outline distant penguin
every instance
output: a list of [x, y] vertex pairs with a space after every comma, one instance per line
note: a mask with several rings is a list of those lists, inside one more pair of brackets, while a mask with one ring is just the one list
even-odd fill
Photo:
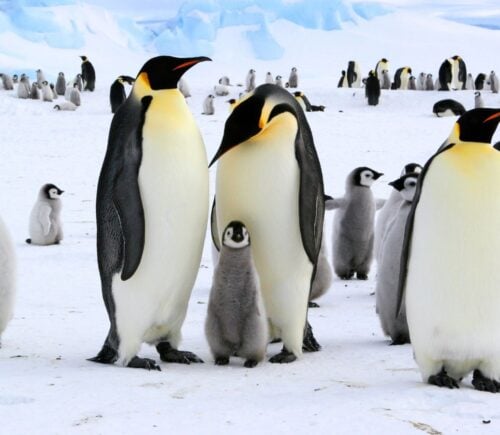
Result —
[[219, 80], [218, 82], [220, 85], [227, 86], [231, 86], [229, 77], [225, 76], [222, 76]]
[[348, 63], [347, 74], [348, 83], [349, 87], [359, 88], [361, 85], [361, 74], [359, 66], [357, 62], [353, 61], [349, 61]]
[[12, 80], [14, 84], [17, 84], [18, 82], [18, 76], [19, 75], [15, 74], [12, 76]]
[[217, 96], [225, 96], [229, 95], [229, 89], [227, 85], [223, 85], [219, 84], [214, 86], [214, 94]]
[[273, 76], [271, 72], [267, 72], [266, 74], [265, 83], [268, 84], [274, 84], [274, 81]]
[[202, 114], [207, 115], [213, 115], [215, 111], [214, 106], [214, 95], [210, 94], [205, 98], [205, 99], [203, 103], [203, 110]]
[[490, 144], [500, 119], [500, 109], [471, 109], [460, 117], [451, 129], [454, 142], [438, 150], [427, 162], [420, 176], [412, 208], [407, 222], [401, 262], [401, 272], [398, 296], [399, 303], [404, 299], [413, 353], [424, 382], [441, 387], [459, 388], [459, 383], [472, 372], [472, 384], [476, 390], [500, 393], [500, 318], [498, 311], [500, 296], [498, 285], [498, 253], [500, 249], [498, 226], [500, 215], [500, 184], [497, 179], [500, 172], [500, 155]]
[[71, 102], [69, 101], [64, 101], [59, 103], [54, 106], [54, 109], [58, 111], [75, 111], [77, 108], [77, 106]]
[[21, 77], [18, 84], [17, 89], [17, 94], [18, 98], [25, 99], [29, 98], [30, 96], [31, 89], [30, 88], [29, 81], [27, 77]]
[[416, 81], [415, 77], [414, 76], [410, 76], [408, 83], [408, 90], [417, 90]]
[[290, 88], [297, 88], [298, 86], [298, 74], [297, 69], [296, 67], [292, 67], [289, 77], [288, 84]]
[[69, 97], [69, 101], [76, 105], [76, 106], [80, 106], [81, 104], [81, 99], [80, 92], [79, 92], [77, 84], [74, 84], [73, 87], [70, 92]]
[[83, 91], [89, 91], [93, 92], [95, 88], [96, 75], [94, 67], [91, 63], [86, 56], [79, 56], [82, 60], [81, 69], [81, 76], [83, 83]]
[[387, 59], [383, 58], [377, 62], [374, 72], [375, 72], [375, 76], [379, 79], [381, 89], [390, 89], [385, 87], [384, 88], [383, 75], [383, 71], [387, 71], [387, 75], [388, 74], [389, 68], [389, 63]]
[[433, 112], [436, 116], [440, 117], [449, 116], [458, 116], [463, 115], [466, 111], [463, 105], [457, 101], [452, 99], [445, 99], [439, 101], [434, 104], [433, 108]]
[[474, 93], [475, 97], [474, 102], [474, 106], [476, 109], [479, 108], [483, 108], [484, 106], [484, 102], [480, 92], [478, 91], [477, 91]]
[[346, 71], [344, 70], [341, 71], [341, 76], [338, 82], [337, 87], [340, 88], [345, 88], [349, 87], [347, 78]]
[[1, 73], [0, 76], [2, 80], [2, 83], [4, 90], [13, 90], [14, 88], [14, 84], [13, 80], [10, 75], [9, 75], [5, 73]]
[[184, 78], [180, 78], [180, 79], [177, 86], [178, 89], [185, 98], [187, 98], [191, 97], [190, 89], [188, 84], [186, 80]]
[[440, 82], [439, 90], [443, 91], [460, 90], [465, 89], [467, 74], [465, 62], [463, 60], [460, 56], [454, 56], [447, 59], [441, 64], [439, 71], [439, 84]]
[[425, 90], [426, 74], [427, 73], [421, 72], [418, 77], [417, 82], [417, 90]]
[[382, 174], [367, 167], [357, 167], [347, 176], [345, 197], [338, 199], [339, 206], [335, 212], [334, 220], [332, 249], [333, 253], [333, 267], [337, 276], [344, 280], [351, 279], [356, 273], [357, 279], [367, 280], [373, 256], [374, 228], [374, 222], [376, 207], [376, 203], [370, 187]]
[[53, 94], [51, 89], [47, 81], [44, 81], [42, 84], [42, 100], [45, 102], [52, 102], [53, 100]]
[[426, 91], [430, 91], [434, 90], [434, 82], [432, 74], [427, 74], [426, 79], [425, 85], [425, 89]]
[[304, 111], [309, 112], [320, 111], [324, 111], [325, 107], [326, 106], [320, 105], [312, 105], [307, 97], [303, 92], [300, 91], [296, 91], [293, 93], [296, 99], [299, 103]]
[[471, 73], [468, 73], [467, 75], [466, 84], [465, 88], [468, 90], [475, 90], [475, 86], [473, 77]]
[[394, 81], [391, 87], [391, 89], [396, 90], [407, 90], [409, 81], [412, 71], [410, 67], [403, 67], [398, 69], [397, 69], [394, 76]]
[[248, 231], [242, 223], [237, 221], [231, 221], [222, 234], [222, 243], [219, 260], [215, 269], [212, 286], [209, 298], [205, 328], [206, 337], [216, 365], [227, 365], [231, 356], [245, 357], [244, 367], [253, 368], [264, 359], [269, 336], [268, 323], [256, 269], [253, 260]]
[[1, 340], [2, 334], [5, 330], [9, 321], [12, 319], [13, 315], [14, 302], [16, 289], [16, 259], [14, 246], [8, 230], [2, 219], [0, 219], [0, 348], [2, 343]]
[[43, 82], [46, 81], [45, 76], [42, 70], [40, 69], [39, 68], [36, 72], [37, 81], [36, 79], [36, 81], [39, 88], [40, 89], [42, 89], [43, 85]]
[[230, 99], [226, 101], [229, 105], [229, 112], [233, 112], [232, 111], [236, 105], [237, 101], [237, 100], [233, 98], [231, 99]]
[[124, 85], [124, 80], [122, 76], [119, 76], [112, 84], [110, 88], [110, 92], [109, 96], [111, 108], [111, 112], [114, 114], [127, 98]]
[[74, 83], [75, 84], [76, 82], [79, 91], [82, 92], [83, 90], [83, 84], [82, 75], [79, 73], [78, 73], [73, 80], [74, 81], [71, 81], [67, 87], [67, 88], [72, 89]]
[[333, 276], [329, 260], [325, 237], [323, 237], [316, 268], [316, 273], [312, 283], [311, 290], [309, 297], [309, 307], [319, 307], [319, 305], [313, 301], [322, 296], [327, 292], [331, 285]]
[[475, 85], [475, 89], [478, 90], [483, 90], [486, 79], [486, 75], [483, 73], [479, 73], [476, 78], [474, 83]]
[[381, 92], [380, 86], [380, 82], [373, 71], [370, 71], [367, 80], [366, 78], [365, 95], [369, 105], [373, 106], [378, 105]]
[[493, 93], [498, 93], [499, 91], [499, 81], [494, 71], [491, 71], [489, 78], [490, 84], [490, 88], [492, 92]]
[[59, 72], [58, 75], [55, 87], [57, 94], [62, 96], [65, 94], [66, 86], [66, 82], [65, 77], [63, 72]]
[[36, 100], [41, 98], [40, 95], [40, 90], [39, 90], [37, 82], [33, 82], [30, 91], [29, 98], [32, 99]]
[[55, 92], [55, 87], [53, 83], [50, 83], [49, 86], [51, 90], [53, 99], [57, 99], [58, 97], [58, 95], [56, 91]]
[[256, 77], [255, 70], [251, 69], [250, 69], [247, 75], [246, 80], [246, 92], [251, 92], [254, 88], [255, 90], [256, 82]]
[[283, 87], [282, 75], [281, 77], [281, 75], [277, 75], [275, 79], [275, 84], [278, 86]]
[[388, 223], [381, 249], [378, 263], [375, 292], [376, 298], [376, 311], [379, 317], [384, 334], [391, 337], [393, 346], [410, 342], [406, 313], [404, 303], [397, 317], [395, 315], [398, 302], [398, 289], [401, 259], [406, 222], [411, 209], [413, 198], [415, 194], [418, 177], [418, 173], [409, 173], [390, 183], [401, 198], [399, 205]]
[[60, 198], [63, 191], [53, 184], [45, 184], [40, 189], [37, 200], [31, 212], [29, 226], [30, 237], [25, 242], [36, 245], [47, 245], [58, 244], [63, 238], [62, 225], [60, 219], [60, 214], [62, 206]]

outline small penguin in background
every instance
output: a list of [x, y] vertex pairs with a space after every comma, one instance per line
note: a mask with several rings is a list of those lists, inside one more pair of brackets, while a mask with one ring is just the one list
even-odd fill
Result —
[[471, 73], [468, 73], [467, 76], [465, 88], [467, 90], [475, 90], [475, 86], [473, 77]]
[[465, 107], [457, 101], [452, 99], [445, 99], [439, 101], [434, 104], [433, 108], [433, 112], [436, 116], [440, 117], [451, 116], [458, 116], [463, 115], [466, 111]]
[[77, 106], [71, 102], [69, 101], [64, 101], [60, 103], [59, 103], [54, 106], [54, 109], [58, 111], [75, 111], [77, 108]]
[[365, 95], [368, 101], [368, 105], [374, 106], [378, 105], [381, 92], [379, 79], [376, 77], [374, 71], [370, 71], [367, 80], [366, 78]]
[[408, 90], [417, 90], [416, 82], [416, 78], [414, 76], [410, 76], [408, 83]]
[[387, 59], [383, 58], [378, 61], [374, 70], [375, 75], [379, 80], [381, 89], [390, 89], [384, 87], [383, 78], [383, 72], [385, 71], [389, 72], [389, 63]]
[[398, 300], [398, 289], [402, 250], [406, 224], [415, 193], [419, 173], [408, 173], [390, 183], [400, 198], [399, 205], [388, 223], [379, 255], [375, 292], [376, 298], [376, 311], [379, 317], [384, 334], [391, 337], [393, 345], [400, 345], [410, 342], [405, 306], [403, 302], [399, 315], [395, 316]]
[[484, 102], [480, 92], [478, 91], [477, 91], [473, 94], [475, 95], [474, 102], [474, 106], [476, 109], [479, 108], [483, 108], [484, 106]]
[[109, 96], [111, 108], [111, 112], [115, 113], [121, 105], [126, 100], [127, 96], [125, 90], [124, 83], [128, 83], [129, 85], [133, 85], [135, 81], [133, 77], [121, 75], [113, 82], [110, 88], [110, 94]]
[[427, 74], [425, 85], [425, 89], [426, 91], [430, 91], [434, 90], [434, 82], [432, 74]]
[[346, 71], [344, 70], [342, 70], [340, 79], [339, 79], [337, 87], [340, 88], [349, 87], [347, 78]]
[[282, 75], [281, 77], [281, 75], [277, 75], [275, 79], [275, 84], [278, 86], [283, 87]]
[[188, 84], [186, 80], [183, 78], [181, 78], [178, 82], [177, 87], [178, 89], [184, 97], [184, 98], [188, 98], [191, 97], [190, 89]]
[[[374, 222], [376, 207], [376, 202], [370, 187], [383, 174], [366, 167], [357, 167], [349, 174], [346, 181], [346, 192], [343, 198], [334, 200], [339, 204], [334, 217], [332, 249], [333, 253], [333, 268], [337, 276], [343, 280], [351, 279], [355, 274], [358, 279], [367, 280], [373, 256], [374, 230]], [[327, 201], [326, 205], [327, 209], [331, 209]]]
[[47, 81], [44, 81], [42, 84], [42, 100], [45, 102], [52, 102], [53, 100], [53, 95], [52, 90], [49, 85]]
[[268, 323], [258, 278], [252, 255], [250, 237], [246, 228], [242, 222], [232, 221], [227, 226], [222, 236], [222, 243], [219, 260], [215, 269], [208, 305], [205, 332], [216, 365], [227, 365], [231, 356], [236, 356], [245, 358], [244, 366], [248, 368], [254, 367], [264, 358], [269, 337]]
[[0, 77], [2, 81], [2, 83], [4, 90], [13, 90], [14, 88], [14, 84], [13, 80], [10, 75], [4, 73], [0, 73]]
[[452, 129], [453, 142], [440, 149], [428, 160], [420, 177], [406, 227], [401, 264], [398, 299], [400, 305], [404, 297], [412, 347], [423, 381], [440, 387], [459, 388], [460, 381], [472, 372], [472, 384], [476, 390], [500, 393], [500, 319], [498, 312], [500, 297], [498, 286], [498, 253], [500, 249], [500, 239], [498, 235], [498, 223], [500, 215], [500, 185], [497, 180], [500, 169], [500, 155], [490, 144], [500, 119], [500, 109], [481, 108], [468, 111], [457, 120]]
[[18, 82], [18, 76], [19, 75], [15, 74], [12, 76], [12, 80], [14, 84], [17, 84]]
[[418, 77], [417, 82], [417, 90], [425, 90], [426, 74], [427, 73], [421, 72]]
[[320, 307], [314, 300], [322, 296], [327, 292], [331, 285], [333, 277], [333, 275], [328, 257], [328, 252], [326, 244], [326, 238], [323, 237], [317, 262], [316, 273], [312, 283], [308, 306], [312, 308]]
[[82, 75], [79, 73], [78, 73], [70, 84], [72, 88], [72, 86], [75, 82], [76, 83], [79, 91], [82, 92], [83, 90], [83, 82]]
[[460, 56], [454, 56], [447, 59], [441, 64], [439, 71], [439, 85], [438, 89], [442, 91], [461, 90], [465, 89], [467, 74], [465, 62], [463, 60]]
[[49, 86], [51, 90], [53, 99], [57, 99], [58, 97], [58, 95], [56, 91], [55, 92], [55, 87], [53, 83], [50, 83]]
[[21, 76], [17, 88], [17, 94], [18, 98], [25, 99], [29, 98], [31, 90], [30, 89], [29, 79], [25, 76]]
[[486, 75], [483, 73], [479, 73], [476, 77], [475, 82], [474, 80], [475, 89], [478, 90], [483, 90], [486, 79]]
[[40, 89], [44, 88], [43, 87], [43, 82], [46, 81], [45, 76], [42, 70], [40, 69], [39, 68], [36, 72], [37, 81], [36, 79], [36, 81], [39, 88]]
[[224, 76], [220, 78], [218, 82], [220, 85], [227, 86], [231, 86], [229, 77], [225, 76]]
[[205, 98], [205, 99], [203, 103], [203, 110], [202, 114], [207, 115], [213, 115], [215, 111], [214, 104], [214, 95], [210, 94]]
[[298, 86], [298, 74], [297, 69], [296, 67], [292, 67], [289, 77], [288, 83], [288, 87], [293, 88], [297, 88]]
[[274, 84], [274, 81], [273, 76], [271, 72], [267, 72], [266, 74], [265, 83], [268, 84]]
[[16, 290], [16, 261], [14, 245], [6, 226], [2, 219], [0, 217], [0, 348], [2, 344], [1, 339], [9, 321], [12, 319], [13, 315], [14, 302]]
[[394, 77], [394, 81], [391, 86], [391, 89], [396, 90], [407, 90], [409, 81], [412, 71], [410, 67], [404, 67], [397, 69], [395, 74]]
[[229, 95], [229, 89], [227, 85], [223, 85], [219, 84], [214, 86], [214, 94], [217, 96], [225, 96]]
[[63, 72], [59, 72], [58, 75], [56, 82], [55, 89], [57, 94], [63, 96], [64, 96], [66, 88], [66, 83], [65, 76]]
[[89, 91], [93, 92], [95, 88], [96, 73], [94, 67], [91, 63], [86, 56], [79, 56], [82, 60], [81, 69], [81, 76], [83, 83], [83, 91]]
[[37, 82], [33, 82], [30, 90], [29, 97], [30, 99], [34, 99], [35, 100], [40, 99], [40, 90], [39, 90]]
[[349, 61], [346, 75], [347, 75], [348, 86], [357, 88], [361, 86], [361, 75], [359, 66], [357, 62], [353, 61]]
[[60, 198], [63, 191], [53, 184], [48, 183], [42, 186], [39, 192], [37, 200], [31, 212], [30, 217], [29, 228], [30, 238], [26, 239], [26, 243], [37, 245], [46, 245], [59, 244], [63, 238], [62, 225], [60, 219], [60, 214], [62, 206]]
[[498, 93], [499, 91], [499, 81], [494, 71], [491, 71], [489, 78], [490, 86], [492, 93]]
[[76, 106], [80, 106], [81, 104], [81, 99], [80, 92], [78, 89], [78, 88], [77, 84], [74, 84], [69, 94], [69, 101], [76, 105]]
[[307, 97], [304, 93], [300, 91], [297, 91], [293, 93], [293, 94], [303, 109], [304, 111], [309, 112], [320, 111], [324, 111], [325, 107], [326, 106], [320, 105], [312, 105]]
[[246, 77], [246, 92], [250, 92], [255, 89], [256, 85], [256, 76], [255, 71], [254, 69], [250, 69]]
[[229, 112], [232, 112], [235, 106], [236, 106], [237, 100], [233, 98], [231, 99], [230, 99], [226, 101], [229, 105]]
[[391, 79], [388, 70], [383, 70], [382, 72], [381, 85], [381, 89], [383, 89], [387, 90], [391, 88]]

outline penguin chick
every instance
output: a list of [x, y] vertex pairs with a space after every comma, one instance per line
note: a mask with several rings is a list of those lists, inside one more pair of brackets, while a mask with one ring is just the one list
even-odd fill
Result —
[[484, 102], [480, 92], [478, 91], [477, 90], [474, 94], [475, 96], [474, 100], [475, 106], [475, 108], [483, 108], [484, 106]]
[[65, 97], [67, 92], [68, 94], [68, 95], [67, 99], [69, 96], [68, 88], [71, 89], [72, 89], [74, 84], [76, 83], [79, 91], [82, 92], [83, 90], [83, 83], [82, 76], [81, 74], [77, 74], [74, 78], [68, 85], [65, 91]]
[[77, 108], [77, 106], [71, 102], [69, 101], [66, 101], [59, 103], [54, 106], [54, 109], [60, 111], [75, 111]]
[[408, 90], [417, 90], [416, 79], [414, 76], [410, 76], [408, 83]]
[[79, 92], [77, 84], [74, 84], [69, 94], [69, 101], [76, 105], [76, 106], [80, 106], [81, 104], [81, 99], [80, 92]]
[[15, 285], [16, 265], [15, 250], [9, 233], [2, 219], [0, 219], [0, 348], [1, 346], [1, 337], [13, 315], [13, 310], [16, 286]]
[[215, 111], [214, 106], [214, 102], [213, 102], [215, 97], [211, 94], [209, 94], [205, 99], [203, 103], [203, 110], [202, 114], [207, 115], [213, 115]]
[[499, 81], [494, 71], [491, 71], [489, 79], [490, 83], [490, 88], [493, 94], [494, 93], [498, 93], [499, 91]]
[[288, 87], [293, 88], [297, 88], [298, 86], [298, 74], [297, 69], [296, 67], [292, 67], [289, 77], [288, 83]]
[[434, 90], [434, 83], [432, 74], [427, 74], [425, 85], [425, 89], [426, 91], [430, 91]]
[[14, 84], [13, 80], [10, 75], [4, 73], [0, 73], [0, 77], [2, 81], [2, 83], [4, 90], [13, 90], [14, 88]]
[[229, 77], [225, 76], [222, 76], [219, 80], [218, 82], [220, 85], [227, 86], [231, 86]]
[[219, 260], [215, 271], [209, 299], [205, 329], [206, 336], [216, 365], [225, 365], [229, 363], [229, 358], [234, 355], [245, 358], [244, 366], [248, 368], [254, 367], [264, 358], [269, 335], [267, 317], [264, 310], [264, 305], [259, 286], [258, 276], [254, 264], [250, 244], [250, 237], [244, 225], [238, 221], [231, 221], [224, 231]]
[[58, 244], [63, 238], [62, 225], [60, 221], [60, 213], [62, 206], [60, 195], [64, 192], [53, 184], [45, 184], [40, 189], [37, 200], [31, 212], [29, 226], [30, 237], [25, 241], [30, 244], [45, 245]]
[[53, 94], [51, 89], [47, 81], [44, 81], [42, 84], [42, 100], [45, 102], [52, 102], [53, 100]]
[[309, 298], [309, 307], [315, 308], [320, 306], [318, 304], [312, 301], [320, 297], [326, 293], [331, 286], [333, 275], [328, 259], [328, 252], [326, 244], [326, 238], [323, 236], [317, 263], [316, 275], [314, 277]]
[[36, 82], [37, 82], [39, 88], [42, 89], [43, 87], [43, 82], [46, 81], [43, 71], [40, 69], [39, 68], [36, 72], [36, 76], [37, 78]]
[[30, 99], [34, 99], [35, 100], [40, 99], [40, 95], [38, 86], [37, 82], [33, 82], [31, 88], [29, 96]]
[[406, 222], [410, 212], [418, 178], [418, 173], [408, 173], [393, 182], [389, 183], [400, 198], [399, 205], [387, 226], [379, 258], [376, 282], [376, 310], [379, 317], [384, 334], [391, 337], [393, 346], [410, 342], [409, 333], [404, 302], [397, 317], [394, 315], [398, 301], [398, 289], [401, 258]]
[[277, 75], [275, 79], [275, 84], [278, 86], [283, 87], [283, 85], [282, 76], [278, 75]]
[[58, 75], [56, 82], [55, 89], [57, 94], [63, 96], [65, 93], [66, 87], [66, 83], [65, 76], [63, 72], [59, 72]]
[[275, 84], [272, 73], [271, 72], [267, 72], [266, 74], [265, 83], [268, 84]]
[[14, 84], [17, 84], [19, 79], [17, 74], [15, 74], [12, 76], [12, 80]]
[[358, 167], [349, 174], [346, 181], [346, 189], [345, 196], [339, 201], [339, 206], [335, 213], [333, 229], [333, 268], [338, 277], [344, 280], [351, 279], [355, 273], [358, 279], [367, 280], [373, 255], [374, 231], [374, 220], [376, 208], [376, 203], [370, 187], [382, 174], [367, 167]]
[[383, 70], [382, 73], [382, 78], [381, 89], [386, 89], [386, 90], [391, 88], [391, 81], [390, 76], [388, 70]]
[[469, 90], [475, 90], [474, 80], [473, 77], [471, 73], [469, 73], [467, 74], [466, 83], [466, 89]]
[[349, 87], [345, 69], [341, 71], [341, 76], [338, 83], [337, 88]]
[[17, 94], [18, 98], [25, 99], [29, 98], [30, 94], [30, 86], [28, 78], [22, 76], [19, 81], [17, 88]]
[[227, 85], [223, 85], [219, 84], [214, 86], [214, 94], [217, 96], [225, 96], [229, 95], [229, 89]]
[[179, 90], [185, 98], [187, 98], [191, 97], [190, 89], [188, 84], [186, 80], [184, 78], [180, 78], [177, 86]]
[[255, 81], [256, 83], [256, 77], [255, 70], [251, 69], [250, 69], [246, 77], [246, 92], [251, 92], [256, 86]]
[[55, 92], [55, 87], [53, 83], [50, 83], [49, 86], [51, 90], [53, 99], [57, 99], [58, 97], [58, 95], [56, 91]]

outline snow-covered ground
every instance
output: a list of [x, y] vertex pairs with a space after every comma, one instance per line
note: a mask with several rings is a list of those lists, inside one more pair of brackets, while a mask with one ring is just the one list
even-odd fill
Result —
[[[85, 51], [97, 69], [97, 92], [82, 94], [82, 106], [75, 112], [54, 112], [50, 103], [17, 99], [14, 91], [0, 90], [0, 213], [15, 240], [19, 266], [18, 294], [15, 316], [5, 332], [0, 353], [0, 433], [66, 434], [71, 433], [256, 433], [498, 433], [500, 429], [500, 397], [473, 390], [467, 378], [460, 390], [441, 389], [422, 383], [409, 345], [394, 347], [382, 335], [374, 308], [375, 267], [368, 281], [335, 281], [317, 309], [310, 309], [310, 321], [323, 348], [319, 353], [307, 354], [291, 365], [276, 365], [265, 362], [252, 369], [243, 368], [241, 360], [233, 359], [229, 367], [214, 367], [203, 330], [212, 273], [209, 235], [184, 326], [181, 348], [196, 352], [206, 363], [187, 366], [161, 363], [161, 373], [98, 365], [85, 360], [98, 352], [109, 326], [101, 295], [95, 248], [95, 194], [98, 175], [106, 147], [111, 116], [108, 100], [109, 85], [118, 74], [135, 75], [150, 54], [123, 45], [116, 52], [117, 39], [94, 36], [86, 40]], [[186, 74], [193, 95], [188, 101], [204, 138], [209, 160], [218, 148], [228, 110], [225, 96], [217, 98], [215, 116], [201, 116], [202, 101], [220, 76], [228, 74], [233, 82], [243, 82], [247, 70], [254, 66], [261, 82], [268, 70], [287, 77], [291, 66], [299, 67], [301, 87], [313, 104], [325, 104], [326, 111], [308, 115], [322, 164], [327, 194], [342, 196], [345, 177], [355, 166], [368, 166], [386, 174], [372, 187], [377, 197], [387, 197], [390, 191], [386, 183], [397, 178], [402, 166], [411, 161], [424, 163], [448, 135], [456, 118], [435, 118], [430, 111], [438, 99], [452, 97], [472, 109], [473, 91], [454, 92], [384, 91], [378, 107], [367, 107], [362, 89], [336, 89], [339, 73], [352, 58], [359, 62], [364, 76], [382, 56], [390, 59], [391, 71], [408, 64], [416, 75], [421, 71], [436, 73], [445, 57], [461, 54], [474, 75], [494, 69], [500, 74], [500, 39], [495, 31], [472, 27], [417, 13], [402, 12], [383, 16], [333, 32], [306, 30], [278, 20], [270, 29], [286, 50], [283, 58], [272, 62], [254, 61], [238, 29], [223, 29], [218, 34], [213, 62], [200, 64]], [[62, 198], [65, 239], [60, 246], [36, 247], [25, 244], [29, 213], [42, 183], [53, 182], [65, 191]], [[17, 39], [16, 56], [0, 54], [0, 69], [44, 68], [53, 78], [60, 69], [71, 77], [79, 71], [78, 50], [59, 50]], [[488, 91], [482, 93], [488, 107], [500, 107], [500, 97]], [[143, 346], [141, 356], [159, 359], [153, 347]], [[332, 215], [326, 217], [326, 237], [330, 246]], [[281, 348], [277, 343], [268, 347], [269, 357]], [[215, 169], [211, 169], [211, 191], [213, 195]], [[234, 87], [231, 94], [236, 97], [242, 88]], [[14, 59], [24, 59], [21, 65], [13, 64]]]

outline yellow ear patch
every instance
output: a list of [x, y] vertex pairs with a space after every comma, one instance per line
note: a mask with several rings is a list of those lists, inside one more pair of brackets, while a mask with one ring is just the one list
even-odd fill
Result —
[[147, 95], [151, 95], [152, 91], [149, 81], [148, 76], [146, 72], [142, 72], [137, 78], [134, 84], [133, 91], [133, 92], [138, 98], [142, 98], [142, 97]]

